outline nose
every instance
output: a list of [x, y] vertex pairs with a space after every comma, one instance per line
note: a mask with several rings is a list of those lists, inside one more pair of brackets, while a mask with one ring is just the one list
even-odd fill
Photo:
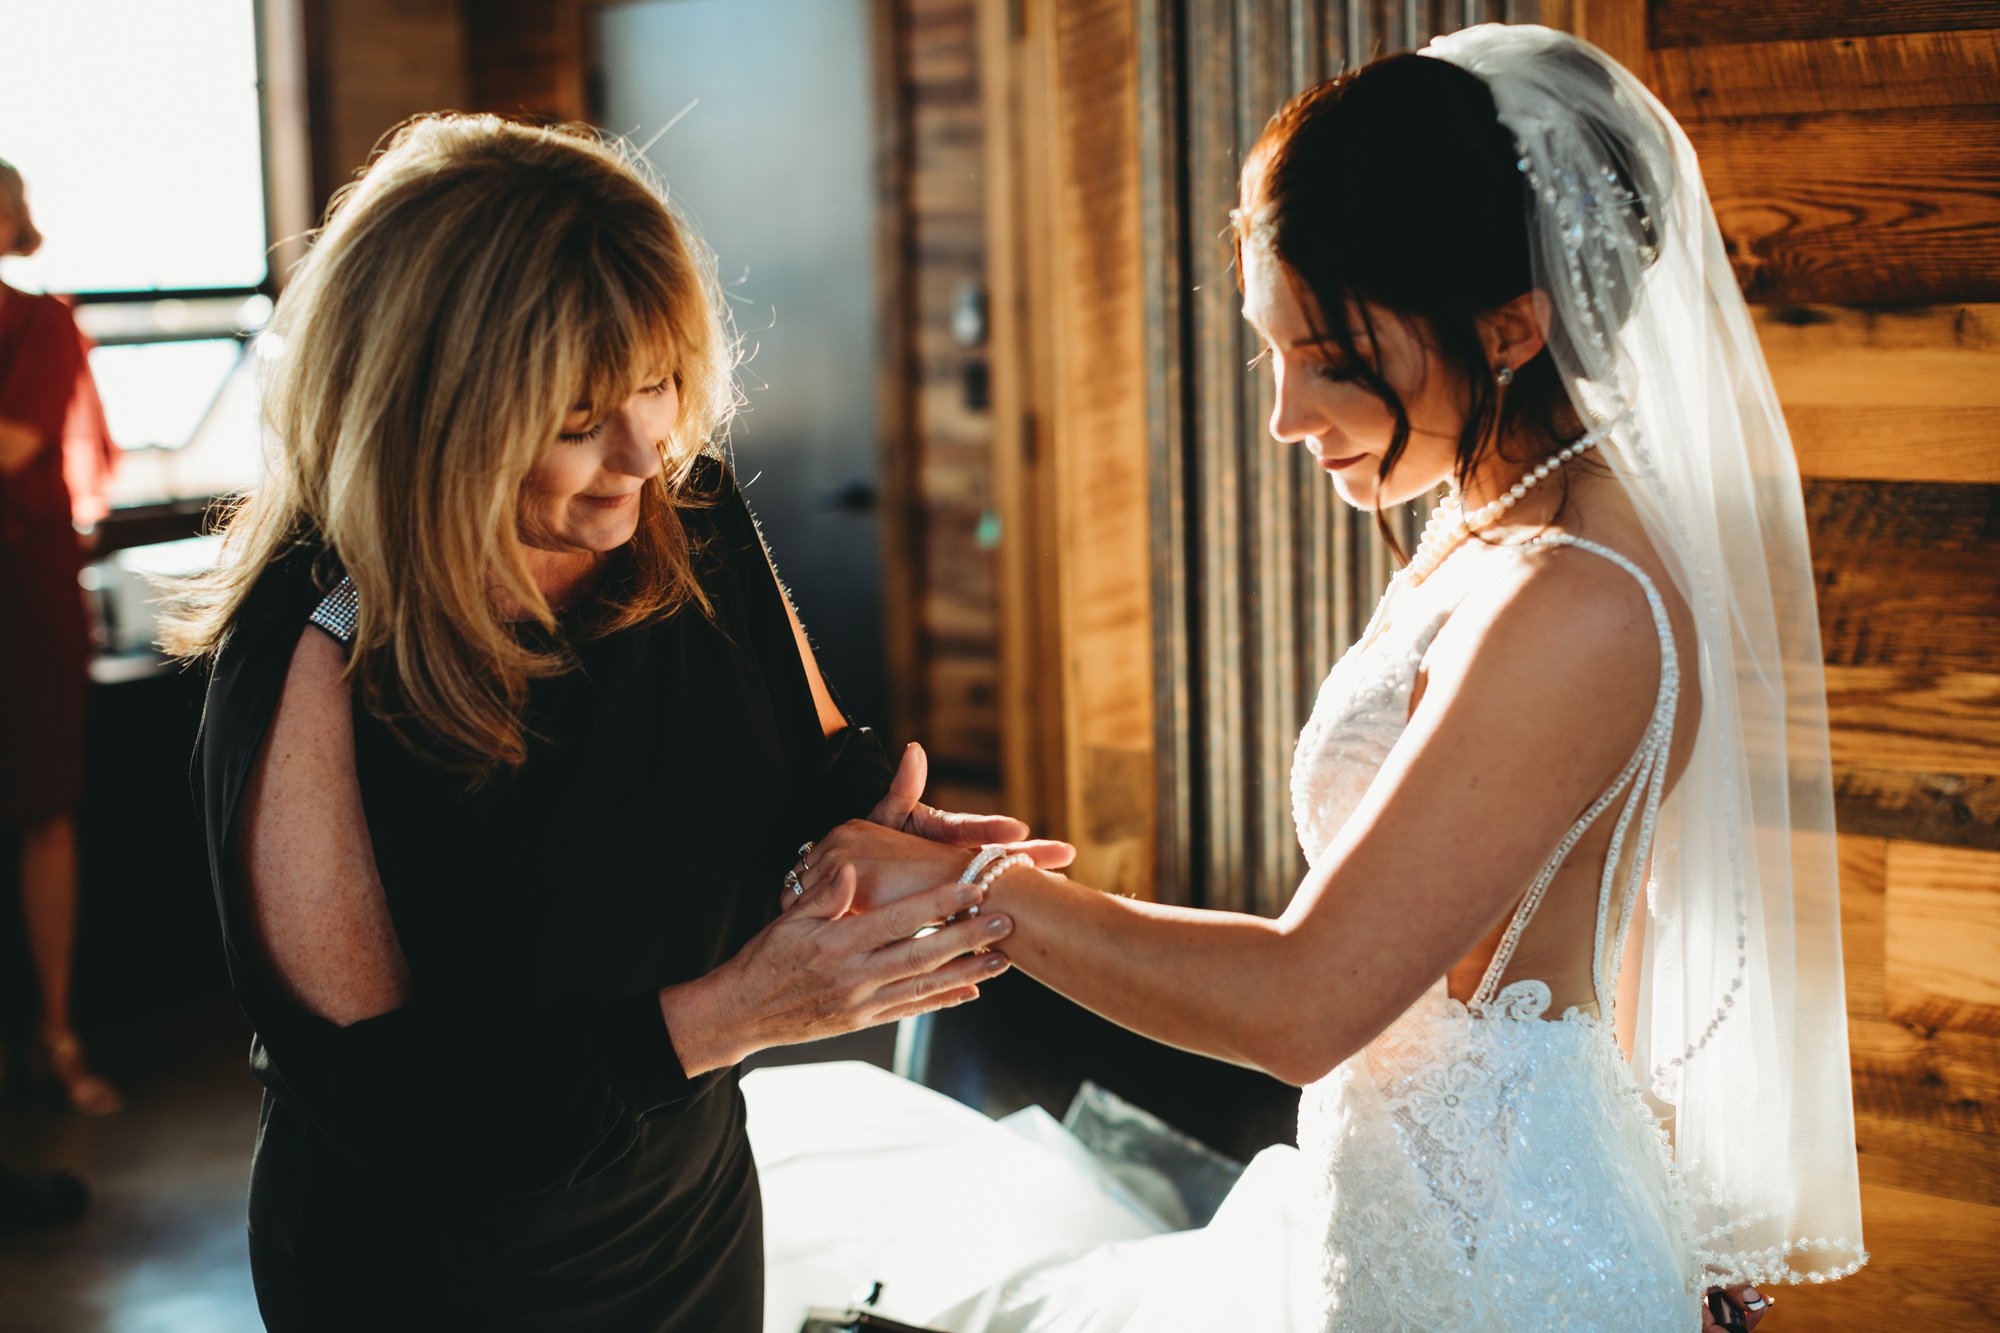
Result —
[[663, 468], [662, 452], [658, 437], [641, 418], [640, 414], [628, 407], [617, 414], [615, 419], [607, 423], [607, 438], [604, 459], [606, 469], [623, 475], [649, 480]]
[[1292, 377], [1280, 364], [1274, 375], [1275, 401], [1269, 421], [1269, 430], [1274, 439], [1282, 443], [1296, 443], [1310, 437], [1321, 423], [1317, 414], [1292, 382]]

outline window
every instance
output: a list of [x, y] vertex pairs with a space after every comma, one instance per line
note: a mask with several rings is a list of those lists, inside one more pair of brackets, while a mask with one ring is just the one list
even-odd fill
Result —
[[264, 159], [254, 0], [69, 0], [21, 8], [0, 45], [0, 154], [21, 170], [44, 245], [38, 255], [0, 262], [0, 277], [14, 287], [76, 295], [79, 323], [100, 345], [91, 358], [114, 437], [127, 453], [109, 497], [114, 505], [137, 506], [196, 499], [249, 484], [258, 469], [259, 440], [246, 346], [269, 311]]

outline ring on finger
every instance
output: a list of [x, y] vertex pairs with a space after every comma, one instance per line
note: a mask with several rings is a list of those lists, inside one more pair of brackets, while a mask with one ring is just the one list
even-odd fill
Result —
[[807, 870], [811, 870], [811, 864], [807, 858], [816, 845], [814, 841], [808, 840], [799, 847], [795, 855], [802, 866]]
[[804, 889], [802, 882], [796, 870], [788, 870], [785, 874], [783, 882], [785, 887], [789, 889], [794, 896], [802, 896]]

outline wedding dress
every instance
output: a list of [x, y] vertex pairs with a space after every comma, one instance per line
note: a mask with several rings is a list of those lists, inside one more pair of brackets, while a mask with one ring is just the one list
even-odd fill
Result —
[[[1556, 535], [1537, 545], [1575, 547], [1618, 565], [1642, 584], [1659, 637], [1662, 666], [1656, 709], [1637, 752], [1611, 788], [1578, 819], [1526, 892], [1470, 1003], [1450, 998], [1443, 978], [1365, 1048], [1302, 1093], [1298, 1138], [1324, 1226], [1318, 1303], [1323, 1328], [1466, 1330], [1606, 1326], [1614, 1310], [1619, 1328], [1685, 1330], [1699, 1324], [1696, 1243], [1665, 1135], [1615, 1040], [1611, 1021], [1618, 960], [1643, 880], [1672, 738], [1678, 676], [1672, 632], [1658, 589], [1620, 553], [1573, 536]], [[1453, 608], [1449, 603], [1403, 618], [1400, 578], [1385, 597], [1371, 630], [1328, 676], [1296, 751], [1292, 779], [1295, 822], [1309, 858], [1317, 861], [1364, 794], [1405, 726], [1419, 662]], [[1515, 976], [1510, 966], [1556, 872], [1588, 828], [1607, 815], [1616, 821], [1595, 910], [1595, 954], [1588, 963], [1596, 1004], [1551, 1015], [1551, 987], [1537, 976]]]

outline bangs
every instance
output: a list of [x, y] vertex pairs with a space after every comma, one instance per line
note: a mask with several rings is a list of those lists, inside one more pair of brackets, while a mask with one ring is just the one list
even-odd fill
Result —
[[613, 239], [606, 228], [590, 239], [595, 243], [580, 248], [586, 261], [575, 265], [561, 302], [570, 317], [561, 321], [564, 346], [560, 360], [571, 376], [564, 408], [586, 403], [595, 411], [605, 410], [666, 375], [682, 372], [684, 363], [700, 353], [702, 292], [684, 277], [663, 217], [658, 239], [641, 234]]

